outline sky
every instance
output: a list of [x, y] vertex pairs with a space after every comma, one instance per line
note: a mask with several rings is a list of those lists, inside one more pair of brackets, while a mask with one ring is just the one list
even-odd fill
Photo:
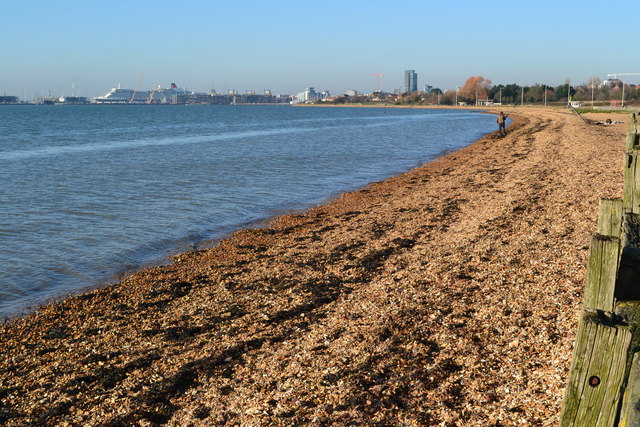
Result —
[[[420, 90], [426, 84], [446, 90], [462, 86], [468, 77], [480, 75], [496, 84], [564, 84], [568, 78], [574, 85], [587, 82], [590, 77], [606, 78], [611, 73], [640, 73], [637, 21], [640, 11], [640, 2], [623, 0], [617, 2], [556, 0], [482, 2], [467, 0], [401, 0], [232, 0], [103, 0], [2, 0], [0, 93], [28, 99], [49, 93], [53, 95], [98, 96], [117, 86], [148, 90], [159, 84], [166, 88], [173, 82], [192, 91], [262, 91], [267, 88], [278, 94], [294, 94], [308, 87], [337, 94], [352, 90], [368, 93], [376, 89], [377, 78], [370, 75], [380, 73], [380, 89], [387, 91], [404, 88], [404, 70], [416, 70]], [[625, 77], [629, 83], [640, 83], [640, 75]]]

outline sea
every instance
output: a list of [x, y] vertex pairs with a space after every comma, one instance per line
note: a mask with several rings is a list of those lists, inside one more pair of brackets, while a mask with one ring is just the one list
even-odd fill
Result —
[[23, 315], [45, 303], [117, 281], [126, 273], [145, 266], [161, 264], [172, 254], [209, 245], [235, 230], [262, 224], [266, 219], [285, 213], [300, 211], [325, 202], [343, 192], [353, 190], [413, 168], [447, 152], [460, 148], [496, 129], [495, 117], [477, 111], [398, 108], [328, 108], [277, 106], [143, 105], [69, 105], [53, 106], [16, 105], [0, 107], [0, 319]]

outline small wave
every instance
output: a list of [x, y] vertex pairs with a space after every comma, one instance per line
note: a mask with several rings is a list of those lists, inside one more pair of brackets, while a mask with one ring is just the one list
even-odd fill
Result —
[[[181, 137], [174, 137], [100, 142], [77, 145], [55, 146], [49, 146], [31, 150], [19, 150], [0, 152], [0, 160], [21, 160], [41, 157], [45, 157], [113, 150], [123, 150], [154, 146], [161, 146], [195, 144], [238, 139], [305, 133], [325, 130], [327, 127], [292, 127], [290, 128], [271, 128], [260, 130], [253, 130], [234, 132], [223, 134], [215, 134]], [[387, 126], [388, 124], [381, 121], [382, 117], [377, 117], [375, 122], [365, 124], [359, 123], [341, 126], [342, 129], [365, 128]], [[426, 116], [403, 116], [388, 117], [392, 119], [424, 119]], [[330, 120], [328, 124], [336, 121]]]

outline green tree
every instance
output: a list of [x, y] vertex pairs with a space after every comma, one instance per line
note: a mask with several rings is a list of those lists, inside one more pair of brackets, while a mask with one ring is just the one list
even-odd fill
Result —
[[515, 84], [502, 85], [502, 84], [493, 87], [489, 93], [489, 98], [494, 100], [497, 102], [501, 102], [505, 104], [513, 103], [519, 100], [520, 92], [520, 87]]
[[585, 101], [589, 99], [590, 99], [590, 93], [585, 86], [576, 86], [572, 88], [572, 99], [578, 101]]
[[640, 88], [634, 85], [629, 85], [629, 100], [640, 100]]
[[570, 82], [567, 80], [564, 84], [556, 87], [555, 90], [558, 99], [562, 100], [563, 99], [567, 100], [568, 101], [569, 96], [572, 96], [575, 92], [575, 90], [570, 86]]
[[525, 102], [530, 103], [542, 103], [544, 100], [544, 96], [545, 86], [538, 84], [536, 84], [530, 87], [525, 88]]

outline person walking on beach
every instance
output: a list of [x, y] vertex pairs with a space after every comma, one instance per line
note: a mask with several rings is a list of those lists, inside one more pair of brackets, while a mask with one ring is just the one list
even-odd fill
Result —
[[508, 116], [509, 115], [504, 115], [504, 112], [500, 112], [496, 120], [499, 126], [499, 134], [502, 136], [506, 135], [506, 120]]

